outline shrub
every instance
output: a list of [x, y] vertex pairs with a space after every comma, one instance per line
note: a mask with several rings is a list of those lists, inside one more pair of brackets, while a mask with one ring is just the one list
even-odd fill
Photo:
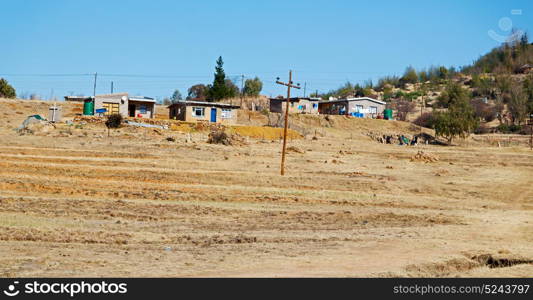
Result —
[[513, 133], [517, 133], [521, 131], [522, 130], [522, 126], [520, 125], [513, 124], [509, 126], [509, 131]]
[[211, 144], [216, 144], [231, 145], [231, 138], [227, 135], [223, 129], [214, 129], [209, 133], [207, 142]]
[[510, 132], [509, 127], [507, 124], [500, 124], [497, 128], [498, 132], [503, 133], [508, 133]]
[[111, 128], [119, 128], [122, 123], [123, 117], [122, 119], [122, 115], [118, 114], [112, 114], [108, 116], [106, 121], [105, 123], [106, 127]]
[[469, 98], [469, 92], [465, 89], [459, 84], [454, 82], [449, 82], [446, 87], [444, 92], [440, 96], [438, 99], [438, 104], [442, 107], [447, 108], [453, 105], [458, 102], [461, 102]]
[[429, 112], [425, 112], [416, 119], [413, 123], [419, 126], [420, 126], [428, 128], [432, 128], [434, 120], [433, 119], [433, 113]]
[[491, 132], [490, 128], [483, 124], [481, 124], [481, 125], [477, 127], [474, 131], [475, 134], [486, 134]]
[[473, 108], [474, 108], [475, 116], [478, 118], [485, 120], [486, 122], [490, 122], [494, 120], [497, 116], [497, 112], [495, 107], [488, 104], [479, 99], [475, 99], [470, 102]]
[[106, 121], [105, 124], [108, 129], [108, 137], [110, 134], [110, 130], [111, 128], [115, 129], [120, 127], [121, 125], [123, 120], [122, 115], [118, 114], [112, 114], [108, 116]]
[[416, 108], [416, 104], [412, 102], [404, 100], [399, 100], [395, 101], [390, 104], [390, 108], [391, 108], [396, 111], [396, 118], [401, 121], [405, 121], [407, 118], [408, 113], [414, 112]]
[[503, 133], [509, 134], [510, 133], [518, 133], [522, 132], [522, 126], [514, 124], [509, 125], [505, 124], [500, 124], [497, 128], [498, 132]]

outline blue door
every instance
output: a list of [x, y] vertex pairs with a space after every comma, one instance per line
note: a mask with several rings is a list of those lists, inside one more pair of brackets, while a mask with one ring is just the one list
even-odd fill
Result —
[[214, 122], [216, 122], [217, 113], [217, 109], [215, 108], [211, 108], [211, 120], [209, 121]]

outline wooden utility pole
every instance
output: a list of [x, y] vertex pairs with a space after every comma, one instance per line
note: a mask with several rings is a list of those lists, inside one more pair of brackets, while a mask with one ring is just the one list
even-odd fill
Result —
[[[421, 112], [421, 116], [420, 114], [421, 119], [420, 119], [422, 122], [422, 117], [424, 113], [424, 109], [425, 105], [424, 94], [422, 97]], [[418, 125], [420, 126], [420, 131], [422, 134], [422, 125]]]
[[533, 150], [533, 114], [530, 114], [529, 124], [530, 130], [530, 150]]
[[112, 80], [111, 82], [111, 94], [113, 94], [114, 88], [114, 84]]
[[300, 88], [299, 84], [295, 85], [293, 85], [292, 76], [292, 70], [290, 70], [289, 73], [289, 81], [286, 83], [279, 81], [279, 76], [277, 79], [276, 83], [282, 85], [287, 86], [287, 98], [286, 103], [285, 120], [283, 138], [283, 145], [282, 152], [281, 165], [281, 169], [280, 173], [283, 177], [284, 173], [286, 148], [287, 137], [288, 125], [289, 105], [290, 99], [290, 94], [291, 88], [293, 88], [300, 89]]
[[[426, 89], [424, 85], [424, 83], [422, 83], [421, 90], [422, 90], [422, 94], [421, 99], [422, 97], [421, 110], [421, 122], [422, 120], [422, 116], [424, 113], [425, 108], [425, 104], [426, 98], [425, 100], [426, 93]], [[422, 134], [422, 125], [420, 125], [420, 131]]]
[[95, 98], [96, 89], [97, 73], [98, 72], [95, 72], [94, 77], [94, 84], [93, 91], [93, 95]]
[[241, 76], [241, 104], [240, 102], [241, 110], [243, 105], [244, 91], [244, 77], [246, 76], [242, 75]]
[[303, 96], [305, 99], [306, 95], [306, 82], [304, 82], [304, 96]]

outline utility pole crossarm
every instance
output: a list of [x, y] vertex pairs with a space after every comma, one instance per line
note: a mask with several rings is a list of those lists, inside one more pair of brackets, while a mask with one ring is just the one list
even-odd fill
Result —
[[295, 85], [291, 83], [289, 84], [290, 83], [285, 83], [278, 80], [277, 82], [276, 80], [276, 83], [282, 85], [293, 88], [300, 89], [302, 88], [298, 85]]

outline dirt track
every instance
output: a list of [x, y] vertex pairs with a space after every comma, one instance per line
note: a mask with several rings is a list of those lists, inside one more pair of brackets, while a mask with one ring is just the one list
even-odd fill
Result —
[[[144, 130], [143, 138], [133, 139], [125, 130], [114, 132], [111, 138], [98, 136], [104, 129], [86, 127], [87, 137], [75, 131], [68, 136], [19, 136], [6, 127], [0, 133], [0, 276], [364, 276], [531, 276], [533, 253], [533, 153], [524, 147], [453, 147], [421, 146], [414, 148], [378, 144], [358, 131], [350, 139], [333, 128], [325, 129], [323, 137], [290, 141], [303, 153], [291, 152], [288, 157], [288, 176], [279, 177], [279, 141], [250, 140], [246, 146], [207, 145], [205, 134], [193, 135], [194, 143], [185, 143], [185, 136], [173, 131], [161, 137]], [[503, 268], [490, 268], [480, 256], [486, 254], [512, 261]], [[410, 159], [420, 150], [438, 157], [439, 161], [428, 163]], [[165, 141], [166, 135], [174, 135], [176, 142]]]

